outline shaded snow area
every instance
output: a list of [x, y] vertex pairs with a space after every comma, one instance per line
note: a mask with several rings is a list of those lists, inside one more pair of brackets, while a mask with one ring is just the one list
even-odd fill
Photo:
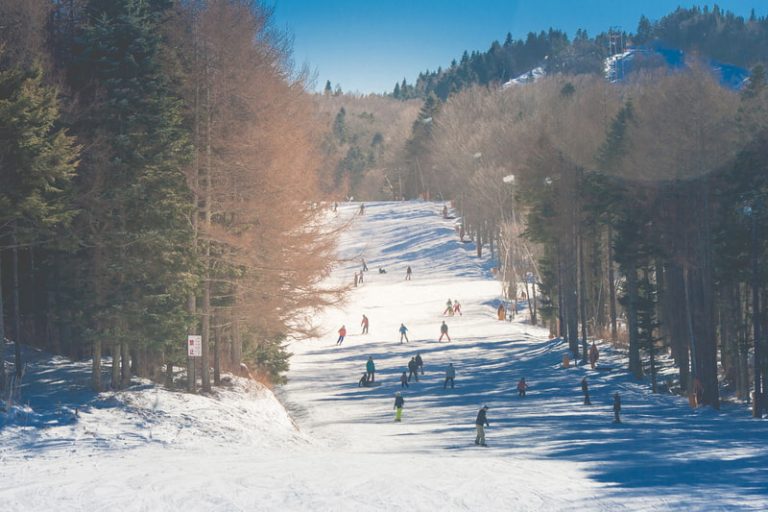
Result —
[[[23, 399], [30, 407], [13, 411], [0, 432], [0, 502], [5, 510], [260, 510], [365, 511], [388, 510], [768, 510], [768, 422], [750, 419], [747, 407], [726, 404], [722, 411], [689, 408], [685, 399], [667, 394], [651, 395], [648, 384], [629, 379], [621, 356], [602, 343], [599, 367], [560, 367], [565, 345], [559, 340], [549, 340], [545, 329], [529, 326], [523, 313], [510, 323], [495, 319], [501, 285], [490, 276], [491, 260], [476, 258], [474, 244], [459, 242], [453, 221], [441, 217], [442, 203], [367, 203], [364, 216], [356, 203], [339, 206], [337, 222], [353, 221], [339, 243], [344, 262], [334, 271], [330, 281], [351, 283], [363, 255], [368, 265], [364, 283], [352, 291], [347, 302], [316, 319], [326, 332], [323, 338], [293, 343], [289, 383], [277, 391], [292, 419], [268, 390], [241, 380], [209, 397], [173, 393], [142, 382], [125, 392], [95, 395], [87, 391], [87, 367], [38, 354], [30, 365]], [[394, 423], [394, 392], [401, 390], [399, 376], [417, 351], [424, 359], [424, 373], [405, 390], [403, 421]], [[474, 418], [482, 405], [488, 404], [487, 447], [474, 446]], [[369, 355], [376, 363], [376, 386], [357, 387]], [[612, 424], [611, 394], [622, 393], [622, 424]], [[441, 316], [448, 298], [461, 301], [463, 316]], [[450, 361], [456, 366], [455, 389], [443, 389], [444, 371]], [[589, 379], [593, 405], [583, 406], [579, 381]], [[446, 320], [452, 341], [437, 342], [441, 320]], [[515, 388], [520, 376], [530, 385], [526, 398], [519, 398]], [[410, 343], [399, 344], [399, 323], [407, 325]], [[370, 318], [370, 334], [360, 334], [362, 313]], [[341, 346], [335, 345], [342, 323], [350, 332]], [[412, 266], [413, 280], [404, 281], [406, 265]]]

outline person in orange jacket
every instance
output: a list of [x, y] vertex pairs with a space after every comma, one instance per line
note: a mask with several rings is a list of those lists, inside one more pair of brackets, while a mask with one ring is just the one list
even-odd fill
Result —
[[347, 333], [345, 326], [344, 324], [338, 331], [339, 337], [336, 344], [340, 345], [342, 344]]

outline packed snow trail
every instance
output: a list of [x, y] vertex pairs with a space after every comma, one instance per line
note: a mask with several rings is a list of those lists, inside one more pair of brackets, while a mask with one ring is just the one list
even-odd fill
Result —
[[[318, 321], [327, 334], [318, 339], [293, 343], [289, 383], [277, 392], [299, 426], [298, 431], [269, 391], [236, 378], [233, 389], [220, 389], [214, 398], [168, 391], [145, 383], [124, 392], [95, 395], [87, 391], [88, 364], [42, 359], [28, 370], [35, 374], [26, 393], [32, 411], [0, 431], [0, 503], [9, 511], [119, 510], [284, 511], [467, 510], [768, 510], [768, 452], [765, 443], [768, 422], [751, 420], [745, 407], [725, 406], [721, 414], [708, 409], [692, 411], [681, 397], [649, 394], [647, 383], [631, 382], [618, 356], [601, 344], [600, 370], [559, 367], [565, 345], [521, 320], [500, 323], [494, 314], [501, 287], [490, 277], [490, 259], [477, 259], [473, 245], [459, 242], [452, 221], [441, 217], [442, 203], [369, 203], [362, 217], [357, 204], [340, 205], [336, 222], [353, 221], [340, 240], [340, 252], [348, 261], [333, 272], [332, 281], [351, 284], [364, 256], [370, 270], [344, 306], [328, 310]], [[406, 400], [402, 423], [394, 423], [394, 393], [400, 389], [399, 376], [417, 350], [424, 358], [425, 375], [403, 392]], [[474, 418], [482, 404], [489, 404], [488, 448], [474, 446]], [[356, 387], [369, 355], [376, 363], [376, 387]], [[611, 394], [618, 390], [623, 397], [622, 425], [612, 425]], [[463, 316], [442, 317], [447, 298], [460, 300]], [[447, 363], [456, 365], [455, 389], [442, 389]], [[593, 405], [584, 407], [579, 382], [588, 375]], [[452, 342], [436, 343], [442, 319], [449, 324]], [[524, 376], [530, 387], [527, 398], [517, 398], [516, 382]], [[400, 322], [409, 327], [410, 344], [398, 343]], [[336, 346], [337, 330], [344, 323], [349, 333], [342, 346]], [[370, 318], [370, 334], [360, 336], [362, 313]], [[404, 281], [407, 264], [413, 268], [413, 281]], [[72, 407], [85, 402], [75, 418]]]

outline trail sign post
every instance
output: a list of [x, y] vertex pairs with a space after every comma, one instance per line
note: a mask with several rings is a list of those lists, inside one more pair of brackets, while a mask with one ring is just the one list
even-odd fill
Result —
[[201, 335], [189, 335], [187, 340], [188, 350], [188, 357], [202, 357], [202, 339]]

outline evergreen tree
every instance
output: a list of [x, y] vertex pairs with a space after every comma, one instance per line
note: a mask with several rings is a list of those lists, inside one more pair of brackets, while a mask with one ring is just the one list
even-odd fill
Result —
[[[4, 249], [11, 249], [12, 255], [14, 330], [16, 375], [21, 377], [22, 365], [20, 347], [22, 340], [19, 314], [20, 302], [18, 255], [20, 247], [38, 244], [51, 229], [70, 220], [73, 212], [71, 204], [64, 193], [74, 173], [79, 149], [74, 142], [57, 124], [59, 117], [59, 105], [56, 89], [43, 84], [43, 71], [38, 65], [30, 69], [14, 67], [0, 68], [0, 184], [0, 255]], [[5, 330], [2, 302], [0, 298], [0, 343], [4, 348]], [[0, 389], [5, 385], [4, 356], [0, 350]], [[4, 294], [0, 279], [0, 296]]]
[[327, 96], [331, 95], [333, 91], [332, 90], [332, 86], [330, 80], [327, 80], [325, 86], [324, 90], [324, 94]]

